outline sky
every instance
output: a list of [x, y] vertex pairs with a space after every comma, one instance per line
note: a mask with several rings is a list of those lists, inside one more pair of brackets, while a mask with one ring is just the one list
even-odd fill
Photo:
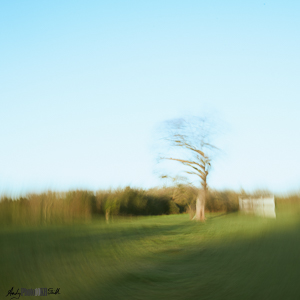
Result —
[[[0, 193], [19, 193], [49, 190], [89, 189], [94, 190], [129, 186], [149, 188], [166, 184], [158, 177], [157, 150], [157, 129], [162, 121], [192, 115], [197, 116], [210, 115], [221, 130], [213, 142], [221, 151], [213, 161], [207, 184], [213, 189], [269, 189], [275, 192], [300, 191], [300, 117], [300, 55], [300, 1], [222, 1], [179, 1], [173, 0], [129, 1], [13, 1], [3, 0], [0, 6]], [[178, 167], [173, 165], [172, 173]]]

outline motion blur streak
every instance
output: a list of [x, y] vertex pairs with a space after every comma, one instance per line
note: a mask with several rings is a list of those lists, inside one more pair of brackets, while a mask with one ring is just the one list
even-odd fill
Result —
[[[76, 191], [64, 195], [65, 199], [59, 201], [66, 202], [71, 208], [68, 216], [63, 209], [63, 203], [60, 209], [56, 208], [57, 194], [53, 193], [29, 196], [25, 199], [13, 200], [6, 198], [1, 201], [0, 257], [1, 273], [0, 288], [1, 296], [5, 296], [12, 286], [32, 288], [41, 287], [59, 287], [60, 291], [59, 299], [187, 299], [193, 297], [200, 299], [297, 299], [299, 292], [298, 284], [300, 261], [299, 255], [300, 239], [300, 196], [276, 197], [276, 219], [242, 214], [234, 209], [226, 211], [224, 201], [233, 204], [236, 200], [229, 201], [230, 196], [238, 199], [234, 192], [213, 192], [214, 198], [207, 203], [206, 222], [202, 223], [191, 221], [187, 213], [188, 205], [180, 214], [180, 204], [175, 196], [172, 201], [178, 209], [175, 214], [163, 199], [174, 191], [166, 190], [146, 191], [138, 191], [128, 188], [122, 191], [98, 192], [95, 196], [92, 192]], [[158, 215], [145, 214], [148, 201], [159, 204], [165, 212], [156, 211]], [[125, 212], [126, 202], [128, 211], [127, 216]], [[105, 209], [110, 211], [107, 218]], [[215, 211], [212, 207], [214, 201]]]

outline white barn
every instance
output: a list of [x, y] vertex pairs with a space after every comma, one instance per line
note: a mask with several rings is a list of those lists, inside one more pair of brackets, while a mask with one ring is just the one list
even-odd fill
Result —
[[239, 209], [241, 212], [258, 215], [259, 216], [267, 217], [276, 218], [275, 205], [275, 201], [274, 196], [270, 196], [268, 197], [253, 198], [243, 199], [239, 198]]

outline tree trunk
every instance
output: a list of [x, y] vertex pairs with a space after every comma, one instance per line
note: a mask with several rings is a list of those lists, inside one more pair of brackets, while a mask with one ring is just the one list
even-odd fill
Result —
[[110, 208], [107, 208], [106, 211], [105, 215], [106, 219], [106, 222], [109, 223], [109, 218]]
[[199, 192], [196, 202], [196, 212], [195, 219], [198, 221], [204, 222], [205, 220], [205, 193], [204, 189], [201, 189]]

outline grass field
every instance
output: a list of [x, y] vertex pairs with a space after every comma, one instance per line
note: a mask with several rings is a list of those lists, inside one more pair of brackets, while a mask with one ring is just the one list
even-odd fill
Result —
[[12, 299], [6, 296], [9, 289], [46, 287], [55, 289], [60, 287], [60, 294], [47, 296], [56, 299], [217, 299], [300, 299], [300, 214], [298, 208], [293, 207], [277, 212], [277, 220], [239, 215], [238, 213], [224, 214], [208, 214], [206, 223], [200, 224], [189, 220], [188, 215], [178, 215], [116, 219], [107, 224], [102, 219], [75, 225], [32, 227], [10, 227], [0, 229], [0, 264], [1, 268], [0, 287], [0, 299]]

